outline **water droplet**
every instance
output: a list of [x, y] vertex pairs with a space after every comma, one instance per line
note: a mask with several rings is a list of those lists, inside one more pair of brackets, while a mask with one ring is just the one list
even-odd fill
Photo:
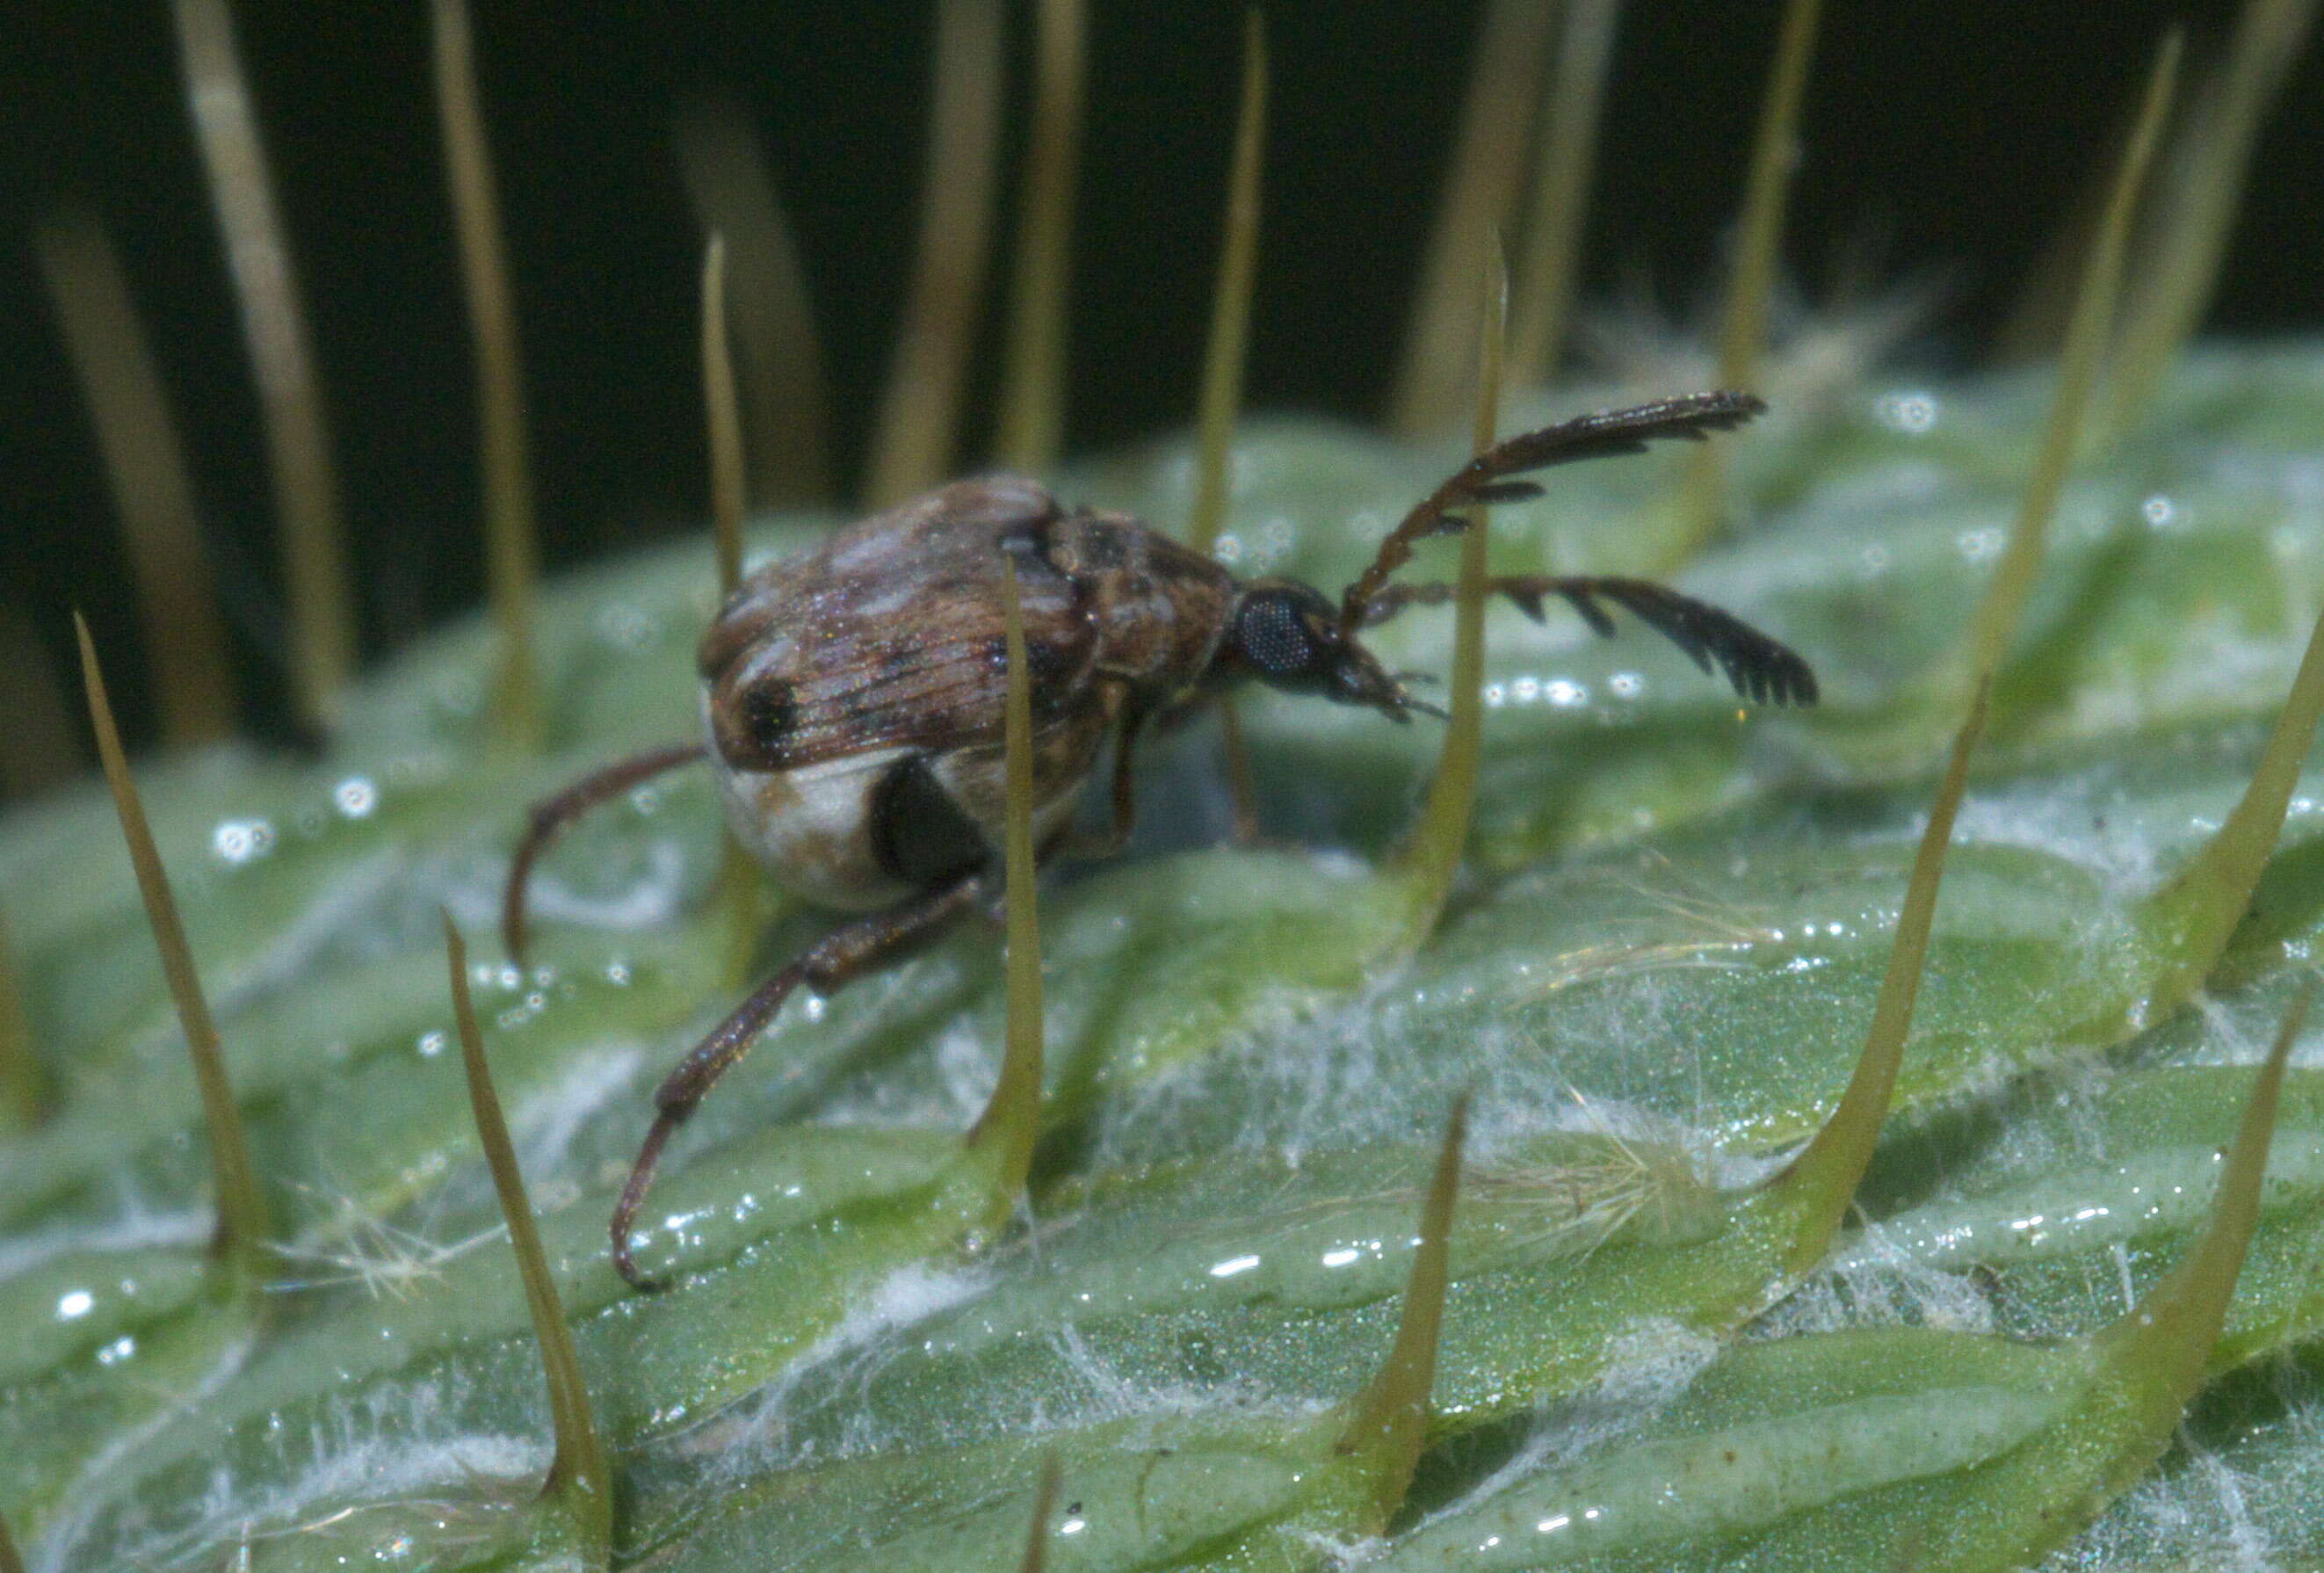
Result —
[[1935, 394], [1921, 390], [1892, 392], [1875, 400], [1874, 416], [1884, 427], [1902, 434], [1917, 436], [1925, 434], [1934, 427], [1940, 413], [1940, 403]]
[[362, 819], [369, 817], [374, 810], [377, 801], [377, 793], [374, 782], [366, 777], [355, 776], [342, 781], [332, 790], [333, 801], [340, 813], [349, 819]]
[[1984, 527], [1962, 532], [1957, 538], [1956, 545], [1965, 560], [1973, 562], [1982, 561], [1997, 554], [2006, 541], [2006, 532], [1998, 527]]
[[618, 651], [628, 652], [642, 649], [652, 641], [658, 630], [656, 621], [641, 609], [629, 603], [613, 602], [599, 607], [595, 619], [595, 633], [602, 643]]
[[86, 1290], [72, 1290], [61, 1295], [57, 1304], [56, 1317], [59, 1321], [69, 1321], [86, 1315], [93, 1309], [95, 1301], [93, 1294]]
[[263, 857], [274, 846], [275, 833], [271, 824], [263, 819], [222, 821], [214, 831], [212, 840], [213, 850], [220, 859], [230, 865], [238, 865]]

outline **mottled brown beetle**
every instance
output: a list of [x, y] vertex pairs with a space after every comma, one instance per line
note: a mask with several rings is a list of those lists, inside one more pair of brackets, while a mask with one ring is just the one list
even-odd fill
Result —
[[[1114, 740], [1111, 828], [1091, 853], [1118, 851], [1133, 821], [1133, 745], [1148, 720], [1201, 703], [1243, 679], [1379, 710], [1394, 721], [1439, 710], [1411, 697], [1355, 636], [1411, 606], [1449, 601], [1449, 585], [1389, 586], [1416, 541], [1463, 528], [1462, 507], [1537, 496], [1539, 486], [1508, 477], [1558, 463], [1642, 450], [1649, 440], [1729, 430], [1765, 408], [1749, 394], [1717, 392], [1584, 417], [1502, 441], [1467, 463], [1407, 514], [1335, 608], [1310, 586], [1281, 578], [1247, 581], [1126, 515], [1063, 508], [1037, 484], [1007, 475], [960, 482], [842, 530], [815, 551], [761, 568], [730, 596], [698, 647], [707, 743], [687, 743], [619, 761], [534, 807], [510, 872], [503, 921], [510, 956], [522, 957], [525, 883], [542, 848], [576, 815], [664, 771], [706, 756], [715, 767], [733, 831], [789, 893], [816, 905], [857, 913], [757, 988], [659, 1087], [655, 1117], [611, 1221], [614, 1264], [636, 1284], [631, 1227], [665, 1142], [802, 983], [826, 994], [995, 897], [1004, 807], [1002, 552], [1018, 566], [1034, 714], [1035, 834], [1044, 862], [1066, 848], [1074, 799], [1109, 736]], [[1492, 578], [1489, 587], [1539, 621], [1545, 597], [1560, 596], [1600, 635], [1615, 632], [1601, 600], [1626, 607], [1753, 701], [1812, 703], [1817, 682], [1800, 656], [1728, 614], [1646, 580], [1531, 576]]]

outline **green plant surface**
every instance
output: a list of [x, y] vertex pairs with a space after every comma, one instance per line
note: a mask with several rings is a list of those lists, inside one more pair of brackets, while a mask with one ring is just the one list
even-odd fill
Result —
[[[2095, 1457], [2098, 1341], [2194, 1246], [2252, 1071], [2324, 922], [2324, 776], [2303, 775], [2255, 898], [2194, 1005], [2175, 979], [2213, 953], [2154, 914], [2252, 776], [2324, 595], [2324, 501], [2306, 445], [2324, 415], [2324, 362], [2312, 348], [2201, 349], [2164, 388], [2148, 437], [2085, 460], [2067, 493], [1959, 820], [1892, 1115], [1849, 1227], [1803, 1282], [1793, 1253], [1821, 1241], [1773, 1177], [1835, 1106], [1863, 1045], [1960, 694], [1935, 682], [2011, 519], [2047, 388], [2038, 377], [1876, 386], [1733, 442], [1737, 530], [1677, 580], [1798, 645], [1828, 694], [1806, 715], [1750, 713], [1639, 628], [1599, 643], [1567, 615], [1489, 614], [1482, 779], [1468, 865], [1417, 953], [1387, 852], [1409, 824], [1439, 732], [1269, 695], [1244, 705], [1270, 843], [1233, 848], [1205, 726], [1152, 748], [1130, 856], [1053, 879], [1040, 903], [1046, 1090], [1029, 1197], [991, 1249], [964, 1251], [962, 1139], [994, 1087], [1007, 1006], [999, 937], [981, 921], [827, 999], [796, 998], [678, 1139], [641, 1220], [641, 1265], [674, 1286], [639, 1297], [611, 1271], [604, 1226], [661, 1073], [733, 1003], [738, 940], [779, 962], [827, 921], [787, 910], [761, 938], [711, 895], [723, 842], [707, 781], [678, 775], [597, 813], [544, 861], [528, 968], [486, 940], [524, 804], [588, 765], [696, 725], [690, 649], [711, 603], [706, 550], [663, 550], [545, 588], [540, 643], [546, 754], [520, 758], [489, 741], [490, 638], [479, 622], [410, 650], [360, 687], [329, 755], [304, 764], [226, 749], [139, 769], [279, 1235], [254, 1307], [206, 1278], [208, 1169], [193, 1083], [107, 800], [80, 789], [0, 821], [9, 931], [54, 1111], [0, 1144], [0, 1510], [38, 1567], [576, 1566], [535, 1494], [549, 1436], [533, 1335], [463, 1096], [437, 909], [468, 932], [484, 1035], [615, 1475], [617, 1562], [674, 1567], [1016, 1567], [1046, 1458], [1063, 1466], [1053, 1568], [1307, 1567], [1357, 1539], [1366, 1467], [1339, 1451], [1344, 1416], [1395, 1334], [1436, 1137], [1456, 1097], [1472, 1098], [1429, 1439], [1413, 1505], [1362, 1553], [1415, 1568], [1502, 1488], [1564, 1500], [1618, 1492], [1637, 1566], [1834, 1566], [1948, 1501], [1972, 1513], [2039, 1447]], [[2312, 1366], [2324, 1227], [2324, 1102], [2310, 1037], [2298, 1048], [2253, 1242], [2190, 1430], [2066, 1554], [2112, 1569], [2199, 1559], [2215, 1541], [2131, 1532], [2126, 1514], [2250, 1523], [2280, 1557], [2324, 1555]], [[1365, 547], [1458, 456], [1288, 422], [1257, 429], [1237, 454], [1223, 550], [1238, 570], [1350, 578]], [[1494, 571], [1647, 559], [1682, 468], [1662, 455], [1559, 472], [1540, 504], [1494, 510]], [[1058, 482], [1072, 497], [1178, 518], [1194, 468], [1179, 444], [1092, 461]], [[1380, 634], [1388, 665], [1442, 669], [1452, 618], [1419, 609]], [[798, 549], [830, 521], [784, 518], [753, 532], [752, 557]], [[1650, 1462], [1692, 1484], [1650, 1501]]]

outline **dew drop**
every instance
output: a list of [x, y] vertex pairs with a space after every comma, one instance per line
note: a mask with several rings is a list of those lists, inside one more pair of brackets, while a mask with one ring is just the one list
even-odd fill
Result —
[[1997, 527], [1984, 527], [1962, 532], [1956, 539], [1956, 546], [1965, 560], [1973, 562], [1982, 561], [1997, 555], [2005, 542], [2005, 532]]
[[1915, 436], [1923, 435], [1933, 429], [1940, 412], [1939, 402], [1935, 394], [1921, 390], [1892, 392], [1875, 400], [1874, 416], [1884, 427], [1902, 434]]
[[333, 790], [332, 796], [334, 803], [340, 814], [350, 820], [367, 819], [376, 810], [377, 791], [374, 782], [368, 777], [354, 776], [340, 782]]
[[263, 819], [222, 821], [214, 830], [212, 839], [213, 851], [221, 860], [232, 865], [240, 865], [263, 857], [274, 846], [275, 833], [271, 824]]

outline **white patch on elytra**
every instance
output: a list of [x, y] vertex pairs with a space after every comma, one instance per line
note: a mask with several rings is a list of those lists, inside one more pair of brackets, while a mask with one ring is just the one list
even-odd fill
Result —
[[888, 766], [909, 752], [900, 746], [863, 752], [779, 772], [743, 771], [722, 765], [715, 771], [731, 826], [782, 887], [810, 902], [842, 911], [868, 911], [886, 905], [901, 894], [903, 887], [878, 868], [867, 834], [869, 790]]
[[870, 621], [889, 619], [904, 611], [925, 595], [926, 587], [916, 581], [908, 579], [887, 589], [851, 601], [848, 609], [850, 616]]

